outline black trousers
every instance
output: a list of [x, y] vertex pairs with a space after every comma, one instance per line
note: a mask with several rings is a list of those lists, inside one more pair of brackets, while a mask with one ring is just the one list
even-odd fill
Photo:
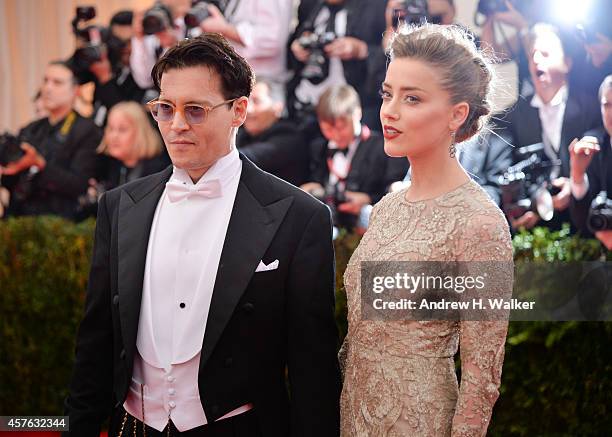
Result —
[[[146, 425], [146, 437], [166, 437], [169, 435], [172, 437], [262, 437], [263, 435], [260, 430], [255, 411], [251, 410], [233, 417], [225, 419], [191, 429], [183, 432], [179, 432], [171, 421], [162, 432]], [[124, 419], [126, 412], [122, 406], [115, 409], [109, 428], [108, 437], [118, 437], [123, 423], [123, 430], [122, 437], [143, 437], [143, 423], [139, 420], [127, 413], [127, 419], [124, 424]], [[134, 427], [136, 427], [136, 433], [134, 433]]]

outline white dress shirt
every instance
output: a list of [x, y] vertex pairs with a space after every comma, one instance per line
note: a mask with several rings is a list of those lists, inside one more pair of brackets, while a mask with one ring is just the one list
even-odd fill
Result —
[[[208, 423], [200, 401], [198, 387], [199, 359], [218, 266], [243, 166], [235, 149], [219, 160], [194, 184], [185, 170], [174, 167], [170, 182], [196, 186], [216, 179], [221, 183], [221, 197], [210, 198], [195, 195], [173, 202], [169, 198], [166, 187], [158, 203], [153, 220], [147, 250], [137, 341], [137, 353], [134, 360], [133, 378], [124, 407], [128, 413], [142, 421], [140, 384], [144, 384], [144, 401], [145, 423], [162, 432], [170, 417], [180, 432]], [[234, 415], [246, 410], [242, 409], [226, 416]]]
[[286, 58], [286, 48], [291, 28], [291, 22], [293, 11], [293, 2], [289, 0], [230, 0], [225, 10], [226, 19], [234, 26], [244, 44], [232, 43], [237, 52], [249, 62], [257, 76], [284, 83], [287, 79]]
[[545, 151], [552, 160], [558, 158], [560, 147], [563, 121], [568, 95], [568, 89], [566, 85], [563, 85], [549, 103], [544, 103], [536, 93], [530, 102], [532, 107], [538, 108], [540, 121], [541, 121], [543, 142], [545, 147]]

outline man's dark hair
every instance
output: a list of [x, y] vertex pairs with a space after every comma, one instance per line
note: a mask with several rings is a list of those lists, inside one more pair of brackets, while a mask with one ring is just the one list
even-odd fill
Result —
[[117, 25], [127, 26], [132, 25], [133, 17], [133, 12], [130, 10], [121, 10], [113, 15], [110, 21], [110, 26]]
[[155, 87], [159, 91], [163, 73], [169, 70], [200, 66], [206, 66], [212, 69], [220, 76], [222, 87], [221, 91], [225, 99], [231, 99], [243, 96], [249, 97], [254, 83], [254, 73], [247, 61], [237, 53], [224, 37], [215, 33], [205, 33], [195, 38], [181, 41], [175, 46], [168, 50], [157, 62], [153, 68], [151, 74]]
[[73, 67], [71, 63], [67, 61], [61, 60], [56, 60], [49, 62], [49, 66], [53, 65], [57, 65], [62, 66], [71, 72], [71, 78], [73, 85], [79, 85], [79, 81], [76, 75]]

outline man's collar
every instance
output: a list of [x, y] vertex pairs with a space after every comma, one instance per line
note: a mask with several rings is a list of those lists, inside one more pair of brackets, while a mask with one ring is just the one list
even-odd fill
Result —
[[540, 108], [546, 106], [551, 107], [558, 106], [567, 101], [568, 95], [568, 88], [566, 84], [561, 86], [561, 87], [554, 96], [549, 103], [545, 104], [537, 93], [535, 93], [530, 102], [531, 106], [535, 108]]

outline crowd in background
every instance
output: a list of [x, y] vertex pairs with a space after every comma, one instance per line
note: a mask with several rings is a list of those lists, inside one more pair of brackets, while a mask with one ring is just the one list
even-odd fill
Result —
[[[56, 214], [76, 221], [95, 215], [97, 199], [105, 191], [166, 168], [171, 163], [145, 103], [159, 96], [150, 74], [157, 59], [180, 39], [196, 37], [206, 31], [224, 35], [253, 68], [258, 79], [250, 99], [247, 120], [237, 135], [237, 148], [259, 167], [313, 194], [331, 207], [336, 225], [364, 231], [373, 205], [391, 190], [401, 189], [411, 178], [407, 159], [391, 158], [384, 153], [379, 94], [387, 63], [385, 49], [388, 38], [401, 22], [418, 23], [424, 20], [453, 26], [456, 10], [452, 0], [301, 0], [294, 6], [290, 0], [165, 0], [152, 4], [148, 11], [118, 11], [107, 27], [93, 26], [94, 8], [78, 7], [73, 23], [77, 49], [69, 59], [49, 63], [34, 102], [38, 118], [13, 135], [0, 136], [0, 216]], [[479, 138], [460, 144], [457, 154], [462, 165], [504, 211], [513, 230], [543, 225], [557, 230], [566, 221], [574, 232], [597, 237], [608, 249], [612, 248], [612, 205], [607, 193], [612, 177], [612, 49], [612, 27], [609, 23], [610, 7], [605, 0], [595, 1], [582, 21], [566, 25], [554, 18], [552, 1], [479, 1], [476, 20], [481, 29], [477, 42], [499, 62], [517, 62], [519, 97], [514, 105], [493, 117], [493, 123]], [[85, 118], [74, 108], [80, 84], [94, 82], [93, 115]]]

